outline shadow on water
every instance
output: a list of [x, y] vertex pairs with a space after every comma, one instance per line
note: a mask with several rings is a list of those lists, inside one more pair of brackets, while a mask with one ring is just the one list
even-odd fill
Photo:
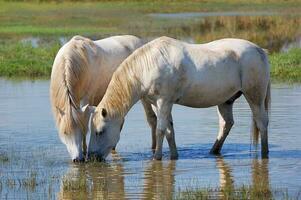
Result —
[[[261, 153], [260, 151], [260, 147], [257, 148], [250, 144], [240, 143], [233, 143], [229, 144], [225, 144], [221, 152], [221, 156], [228, 159], [248, 159], [256, 157], [260, 157]], [[200, 159], [206, 158], [213, 159], [217, 156], [209, 154], [212, 144], [194, 144], [184, 147], [179, 147], [178, 150], [179, 155], [179, 159], [183, 160]], [[278, 158], [284, 158], [288, 159], [290, 158], [301, 159], [301, 150], [296, 149], [294, 150], [277, 150], [278, 145], [269, 144], [270, 151], [269, 154], [269, 158], [275, 159]], [[135, 161], [146, 161], [151, 160], [153, 155], [151, 151], [143, 152], [138, 153], [132, 152], [118, 152], [121, 156], [122, 161], [126, 162]], [[164, 148], [163, 151], [163, 159], [168, 160], [169, 158], [169, 149]]]

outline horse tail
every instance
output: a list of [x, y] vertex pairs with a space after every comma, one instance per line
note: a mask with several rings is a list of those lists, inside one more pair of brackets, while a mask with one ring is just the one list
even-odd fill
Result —
[[266, 97], [265, 98], [265, 103], [264, 101], [265, 105], [265, 109], [268, 114], [269, 114], [271, 107], [271, 91], [270, 86], [271, 88], [270, 84], [271, 86], [270, 80], [267, 87]]
[[[265, 110], [267, 113], [268, 119], [271, 107], [271, 88], [270, 75], [269, 75], [269, 79], [268, 81], [267, 88], [265, 96], [264, 103]], [[260, 55], [262, 60], [267, 68], [269, 74], [270, 68], [269, 70], [269, 63], [267, 53], [268, 55], [268, 50], [264, 49], [258, 47], [257, 49]], [[252, 128], [253, 130], [253, 144], [257, 145], [259, 140], [259, 130], [253, 118]]]
[[[271, 97], [270, 84], [270, 80], [267, 87], [267, 90], [264, 102], [265, 109], [268, 115], [269, 118], [270, 109], [271, 105]], [[258, 126], [257, 128], [254, 118], [253, 121], [252, 127], [253, 133], [253, 144], [256, 145], [258, 144], [259, 138], [259, 131]]]
[[85, 43], [87, 39], [79, 36], [75, 36], [68, 42], [64, 48], [61, 53], [59, 52], [55, 60], [53, 67], [51, 76], [50, 93], [52, 108], [58, 129], [59, 129], [60, 134], [69, 134], [73, 132], [76, 125], [83, 131], [85, 131], [85, 124], [83, 120], [83, 116], [80, 109], [80, 100], [75, 90], [81, 82], [81, 76], [84, 76], [88, 63], [86, 52], [87, 47]]

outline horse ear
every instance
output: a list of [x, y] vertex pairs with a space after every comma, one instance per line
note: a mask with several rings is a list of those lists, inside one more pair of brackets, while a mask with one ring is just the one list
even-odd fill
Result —
[[84, 113], [89, 110], [89, 104], [87, 104], [81, 108], [81, 111]]
[[95, 108], [97, 107], [93, 106], [89, 106], [89, 104], [87, 104], [81, 108], [81, 111], [84, 113], [88, 112], [89, 113], [94, 113], [95, 112]]
[[59, 114], [63, 116], [64, 114], [65, 116], [65, 112], [61, 109], [58, 107], [56, 107], [57, 110]]
[[104, 108], [102, 108], [101, 111], [102, 116], [105, 118], [107, 115], [107, 110]]

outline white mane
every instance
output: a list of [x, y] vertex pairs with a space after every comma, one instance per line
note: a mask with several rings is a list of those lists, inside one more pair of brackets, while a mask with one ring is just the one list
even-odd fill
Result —
[[83, 131], [85, 132], [87, 127], [84, 121], [83, 117], [79, 111], [80, 109], [80, 99], [76, 95], [75, 88], [79, 87], [79, 85], [84, 83], [80, 78], [80, 76], [83, 76], [88, 68], [89, 60], [88, 62], [89, 55], [86, 55], [88, 51], [96, 52], [96, 47], [94, 43], [89, 39], [79, 36], [74, 36], [64, 47], [61, 51], [55, 60], [53, 67], [51, 76], [50, 95], [51, 103], [53, 112], [55, 116], [56, 122], [58, 128], [60, 133], [71, 133], [76, 125]]

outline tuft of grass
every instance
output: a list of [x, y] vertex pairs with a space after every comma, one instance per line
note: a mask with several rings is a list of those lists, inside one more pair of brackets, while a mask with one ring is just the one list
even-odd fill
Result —
[[38, 185], [37, 178], [37, 173], [35, 172], [30, 172], [29, 176], [23, 179], [22, 180], [22, 186], [32, 191], [34, 191], [37, 185]]
[[254, 187], [250, 185], [243, 185], [235, 188], [230, 189], [217, 187], [218, 188], [186, 188], [186, 190], [181, 190], [175, 193], [174, 200], [195, 200], [199, 199], [203, 200], [212, 199], [226, 199], [241, 200], [256, 199], [260, 200], [273, 199], [300, 199], [300, 195], [298, 192], [297, 196], [292, 196], [288, 194], [287, 189], [270, 189], [266, 186], [262, 187]]
[[292, 49], [285, 53], [275, 53], [270, 56], [271, 72], [271, 76], [273, 81], [277, 81], [292, 82], [290, 83], [297, 82], [301, 82], [301, 49]]
[[0, 154], [0, 163], [5, 163], [9, 162], [9, 157], [5, 154]]

